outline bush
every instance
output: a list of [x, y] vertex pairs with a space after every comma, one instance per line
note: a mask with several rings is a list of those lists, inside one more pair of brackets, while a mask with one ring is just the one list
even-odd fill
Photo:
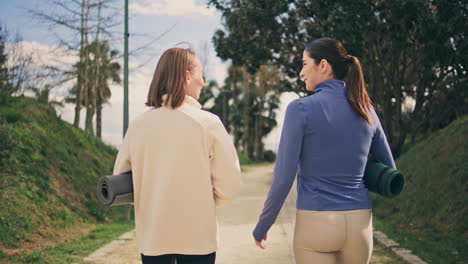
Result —
[[3, 114], [3, 119], [8, 123], [15, 123], [15, 122], [23, 120], [23, 116], [21, 112], [13, 111], [8, 111], [4, 113]]
[[14, 147], [15, 143], [13, 139], [13, 134], [12, 136], [13, 131], [11, 127], [7, 124], [5, 123], [0, 120], [0, 156], [2, 156], [2, 153], [7, 151]]
[[238, 152], [238, 156], [240, 164], [241, 165], [247, 165], [255, 163], [251, 160], [249, 158], [245, 153], [238, 151], [237, 154]]
[[268, 150], [264, 152], [264, 160], [268, 162], [275, 162], [276, 158], [276, 154], [272, 151], [270, 150]]

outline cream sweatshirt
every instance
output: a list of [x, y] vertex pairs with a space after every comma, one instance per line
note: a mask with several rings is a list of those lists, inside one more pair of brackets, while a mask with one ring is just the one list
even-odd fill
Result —
[[201, 109], [201, 105], [192, 97], [187, 96], [182, 106], [175, 109], [165, 106], [149, 110], [133, 121], [129, 127], [116, 159], [113, 174], [120, 174], [131, 170], [133, 174], [136, 233], [139, 250], [145, 255], [182, 254], [196, 255], [214, 253], [217, 248], [217, 230], [216, 207], [232, 200], [239, 191], [241, 174], [237, 154], [232, 142], [221, 121], [216, 115]]

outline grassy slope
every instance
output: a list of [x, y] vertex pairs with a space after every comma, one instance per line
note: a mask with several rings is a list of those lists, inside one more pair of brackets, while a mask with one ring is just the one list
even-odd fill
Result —
[[467, 219], [468, 207], [467, 185], [468, 173], [468, 115], [467, 115], [429, 137], [415, 146], [399, 158], [396, 166], [406, 175], [405, 191], [398, 197], [394, 199], [385, 199], [374, 195], [374, 214], [385, 224], [381, 228], [404, 246], [412, 249], [419, 256], [433, 263], [461, 263], [468, 258], [467, 242], [468, 236], [468, 223]]
[[[2, 210], [0, 217], [0, 249], [9, 250], [22, 247], [27, 244], [34, 244], [35, 241], [52, 240], [60, 236], [60, 230], [88, 224], [115, 217], [121, 210], [103, 208], [97, 201], [95, 188], [97, 180], [100, 176], [111, 172], [116, 153], [114, 148], [104, 144], [98, 139], [80, 130], [61, 120], [52, 108], [39, 104], [33, 99], [25, 97], [16, 97], [6, 106], [0, 106], [0, 206]], [[0, 256], [5, 256], [4, 252], [0, 251]]]

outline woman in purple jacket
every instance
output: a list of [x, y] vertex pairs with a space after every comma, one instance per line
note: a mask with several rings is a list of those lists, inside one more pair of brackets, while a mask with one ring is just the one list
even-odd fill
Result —
[[286, 113], [274, 173], [274, 179], [258, 223], [253, 233], [256, 244], [264, 250], [267, 232], [276, 219], [297, 173], [298, 177], [297, 184], [298, 193], [296, 221], [294, 239], [294, 251], [297, 264], [315, 263], [326, 264], [338, 263], [355, 264], [369, 263], [373, 247], [371, 202], [363, 178], [364, 170], [369, 154], [379, 161], [393, 168], [395, 164], [383, 130], [367, 93], [360, 63], [357, 57], [349, 55], [339, 41], [327, 37], [313, 41], [307, 45], [303, 54], [303, 67], [300, 73], [308, 91], [315, 91], [314, 95], [295, 100], [289, 104]]

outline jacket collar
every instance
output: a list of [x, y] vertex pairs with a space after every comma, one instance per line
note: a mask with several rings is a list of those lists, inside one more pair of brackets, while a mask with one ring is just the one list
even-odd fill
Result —
[[[185, 104], [189, 105], [198, 109], [201, 109], [202, 107], [202, 105], [194, 98], [188, 95], [187, 94], [184, 100], [183, 105]], [[164, 94], [162, 97], [163, 102], [163, 106], [165, 104], [167, 100], [168, 94]]]
[[190, 105], [196, 108], [201, 109], [202, 107], [202, 105], [194, 98], [188, 95], [186, 95], [184, 102], [185, 103]]
[[324, 81], [320, 83], [315, 86], [315, 92], [317, 93], [323, 91], [328, 91], [333, 93], [344, 94], [345, 94], [346, 90], [346, 83], [344, 82], [346, 81], [333, 79], [334, 80], [330, 80]]

